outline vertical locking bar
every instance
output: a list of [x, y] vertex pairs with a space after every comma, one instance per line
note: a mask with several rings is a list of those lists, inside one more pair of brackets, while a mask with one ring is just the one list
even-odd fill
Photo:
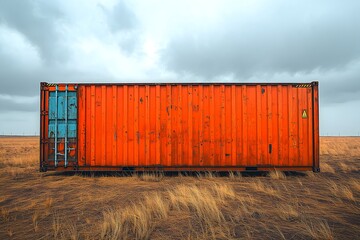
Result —
[[65, 166], [66, 168], [68, 164], [67, 160], [68, 150], [68, 119], [68, 85], [66, 85], [65, 90], [65, 153], [64, 151], [65, 159]]
[[58, 145], [57, 140], [58, 123], [57, 121], [58, 119], [58, 85], [56, 85], [55, 98], [55, 147], [54, 147], [55, 149], [54, 158], [55, 156], [55, 160], [54, 164], [56, 168], [58, 164], [57, 157], [58, 154], [57, 149]]

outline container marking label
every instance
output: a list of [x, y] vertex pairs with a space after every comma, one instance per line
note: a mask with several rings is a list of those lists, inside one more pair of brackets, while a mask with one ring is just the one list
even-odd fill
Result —
[[304, 109], [302, 114], [302, 118], [306, 119], [308, 117], [307, 114], [306, 110]]

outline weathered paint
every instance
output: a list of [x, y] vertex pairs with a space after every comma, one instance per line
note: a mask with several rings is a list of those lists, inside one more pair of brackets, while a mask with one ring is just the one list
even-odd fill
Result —
[[[55, 92], [50, 92], [49, 103], [49, 138], [54, 138], [55, 134], [55, 130], [56, 126], [55, 127], [56, 112], [57, 114], [57, 137], [61, 138], [65, 138], [65, 136], [67, 127], [67, 131], [68, 137], [73, 138], [77, 138], [77, 131], [76, 133], [77, 125], [77, 95], [75, 91], [69, 91], [68, 94], [67, 106], [65, 106], [65, 92], [58, 92], [57, 95], [58, 101], [56, 105], [56, 101]], [[66, 110], [65, 107], [67, 107], [68, 124], [65, 124], [65, 114]], [[57, 110], [55, 108], [57, 104]]]
[[[77, 92], [77, 142], [73, 146], [76, 150], [76, 161], [69, 162], [69, 167], [64, 168], [60, 160], [57, 170], [194, 170], [216, 170], [220, 171], [237, 170], [266, 170], [276, 168], [286, 170], [319, 170], [319, 154], [318, 83], [314, 82], [309, 84], [200, 84], [68, 84], [69, 88]], [[48, 100], [57, 86], [42, 83], [41, 99], [41, 131], [49, 131]], [[55, 169], [51, 158], [51, 147], [46, 135], [42, 134], [41, 165], [42, 170]], [[65, 84], [57, 84], [59, 91], [64, 90]]]

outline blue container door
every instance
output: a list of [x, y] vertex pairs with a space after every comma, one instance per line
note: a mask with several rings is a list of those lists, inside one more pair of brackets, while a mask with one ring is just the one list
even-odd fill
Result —
[[49, 126], [48, 130], [49, 144], [49, 156], [48, 158], [49, 162], [53, 161], [55, 167], [62, 166], [62, 167], [75, 166], [77, 165], [77, 101], [77, 95], [76, 91], [68, 91], [66, 86], [65, 91], [59, 91], [57, 87], [55, 91], [49, 92]]

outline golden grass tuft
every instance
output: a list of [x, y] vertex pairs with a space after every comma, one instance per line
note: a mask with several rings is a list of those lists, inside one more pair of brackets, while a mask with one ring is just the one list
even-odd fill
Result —
[[243, 178], [242, 177], [242, 176], [241, 172], [236, 171], [238, 172], [229, 171], [228, 175], [230, 179], [234, 180], [239, 179]]
[[334, 175], [335, 171], [334, 168], [327, 163], [322, 163], [321, 166], [321, 171], [324, 172], [333, 173]]
[[277, 213], [280, 218], [284, 220], [290, 220], [296, 218], [298, 218], [300, 214], [299, 215], [298, 207], [293, 205], [287, 204], [279, 204], [277, 208]]
[[211, 171], [206, 171], [204, 174], [204, 178], [210, 179], [214, 179], [216, 177], [216, 173], [215, 173]]
[[355, 171], [360, 170], [351, 164], [349, 166], [349, 163], [341, 162], [338, 163], [338, 164], [340, 168], [343, 172], [348, 172]]
[[268, 174], [271, 179], [286, 179], [286, 176], [282, 171], [276, 170], [272, 171], [271, 170]]
[[45, 207], [46, 209], [50, 209], [51, 208], [53, 203], [53, 199], [51, 197], [47, 197], [45, 201]]
[[351, 184], [352, 188], [359, 192], [360, 192], [360, 181], [356, 179], [351, 179], [350, 182], [350, 186]]
[[[331, 193], [335, 196], [339, 198], [355, 201], [355, 198], [353, 193], [350, 187], [338, 184], [335, 182], [331, 180], [328, 180], [327, 183], [329, 189]], [[350, 183], [351, 185], [351, 182]]]
[[360, 142], [360, 138], [358, 137], [321, 137], [320, 140], [320, 154], [323, 155], [339, 156], [354, 157], [359, 157], [360, 155], [360, 150], [359, 146]]
[[318, 177], [316, 173], [315, 175], [315, 173], [311, 171], [307, 171], [306, 174], [310, 179], [317, 179]]
[[313, 239], [318, 240], [325, 240], [323, 239], [329, 240], [333, 240], [334, 238], [333, 233], [326, 220], [319, 220], [317, 221], [313, 221], [307, 222], [303, 221], [304, 229], [305, 234], [309, 236]]
[[133, 175], [134, 177], [138, 177], [141, 181], [150, 182], [158, 182], [162, 180], [164, 176], [165, 175], [161, 172], [154, 172], [156, 173], [149, 172], [145, 172], [139, 175], [136, 174], [135, 176]]
[[341, 193], [343, 197], [349, 200], [354, 201], [355, 201], [355, 197], [354, 197], [353, 193], [349, 187], [345, 186], [341, 188]]
[[67, 239], [76, 240], [80, 239], [80, 235], [78, 231], [77, 227], [74, 223], [70, 222], [68, 222], [65, 227], [61, 235], [62, 235], [62, 239]]
[[39, 231], [38, 230], [38, 222], [39, 216], [40, 216], [38, 211], [35, 211], [32, 216], [32, 220], [34, 231], [35, 232]]
[[59, 235], [61, 228], [61, 223], [60, 218], [57, 213], [54, 213], [53, 219], [52, 222], [52, 226], [53, 234], [54, 238], [57, 238]]
[[151, 233], [154, 226], [153, 222], [156, 219], [160, 219], [168, 217], [169, 208], [168, 203], [164, 200], [162, 196], [155, 192], [154, 194], [146, 196], [143, 201], [138, 204], [134, 204], [124, 209], [110, 209], [104, 212], [103, 213], [103, 221], [101, 227], [101, 239], [125, 239], [129, 238], [144, 239], [148, 239]]
[[208, 188], [200, 188], [196, 186], [192, 186], [180, 185], [175, 189], [168, 192], [168, 194], [172, 208], [179, 210], [189, 211], [194, 212], [197, 217], [206, 224], [206, 223], [215, 222], [219, 223], [223, 218], [222, 214], [217, 203], [217, 200]]
[[10, 219], [10, 210], [4, 207], [3, 206], [0, 210], [1, 216], [4, 222], [8, 222]]
[[270, 186], [265, 186], [265, 184], [260, 180], [258, 180], [252, 183], [252, 184], [255, 190], [265, 193], [272, 196], [279, 197], [280, 197], [279, 194], [280, 194], [277, 190]]
[[167, 217], [169, 212], [169, 205], [167, 201], [163, 198], [163, 196], [158, 193], [152, 193], [154, 194], [147, 195], [144, 200], [145, 200], [144, 204], [147, 206], [153, 206], [149, 210], [152, 215], [153, 218], [159, 218], [159, 219]]
[[8, 229], [7, 232], [7, 236], [9, 236], [11, 238], [14, 234], [13, 230], [12, 229]]
[[103, 220], [101, 226], [101, 239], [125, 239], [129, 238], [142, 239], [148, 239], [152, 233], [156, 220], [167, 218], [171, 210], [180, 211], [186, 211], [195, 215], [197, 220], [201, 223], [203, 229], [212, 229], [212, 227], [221, 224], [224, 218], [219, 206], [226, 198], [235, 198], [235, 194], [232, 188], [226, 185], [215, 185], [210, 188], [199, 188], [195, 186], [180, 185], [174, 189], [166, 192], [162, 194], [158, 193], [154, 193], [144, 197], [142, 201], [122, 209], [110, 209], [103, 212]]
[[223, 184], [215, 184], [213, 187], [214, 192], [215, 194], [221, 202], [225, 202], [225, 200], [230, 199], [235, 199], [236, 197], [236, 195], [233, 188], [231, 186]]

